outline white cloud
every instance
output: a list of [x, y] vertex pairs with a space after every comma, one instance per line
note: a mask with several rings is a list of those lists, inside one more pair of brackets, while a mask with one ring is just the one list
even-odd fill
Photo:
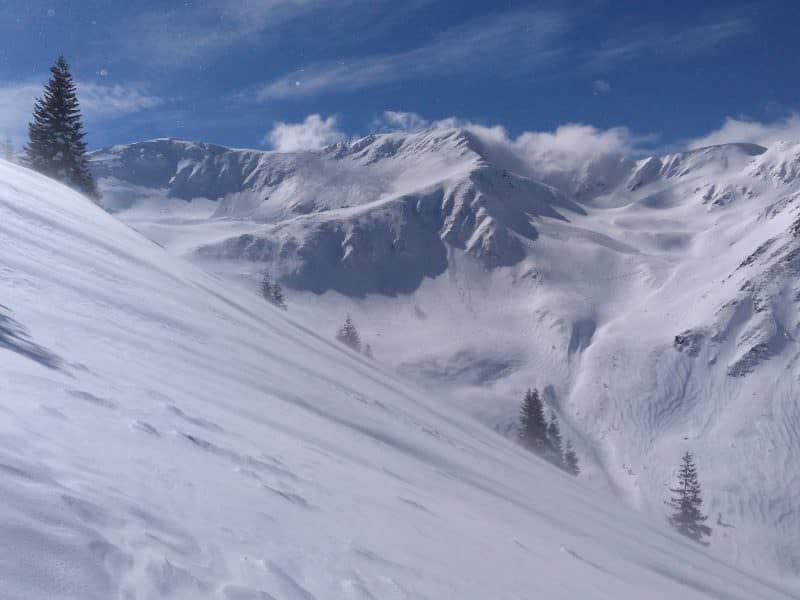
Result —
[[585, 182], [612, 178], [621, 174], [619, 158], [650, 154], [646, 147], [655, 141], [656, 135], [636, 135], [624, 126], [601, 129], [586, 124], [570, 123], [558, 127], [552, 131], [527, 131], [513, 138], [502, 126], [489, 127], [471, 124], [461, 125], [475, 136], [482, 146], [482, 153], [492, 164], [546, 183], [579, 192]]
[[311, 114], [306, 117], [302, 123], [296, 123], [276, 122], [271, 131], [264, 137], [264, 142], [269, 144], [276, 150], [284, 152], [293, 152], [307, 150], [318, 149], [330, 144], [344, 140], [346, 136], [338, 129], [337, 120], [333, 116], [325, 118], [318, 114]]
[[42, 93], [42, 86], [38, 84], [17, 84], [0, 87], [0, 135], [11, 137], [18, 146], [23, 139], [32, 111], [35, 97]]
[[[642, 145], [654, 140], [653, 135], [635, 136], [627, 127], [615, 127], [603, 130], [587, 124], [570, 123], [558, 127], [552, 131], [528, 131], [512, 138], [502, 126], [489, 127], [472, 124], [461, 124], [479, 138], [494, 161], [520, 173], [539, 177], [554, 173], [574, 171], [599, 162], [608, 157], [629, 156], [641, 153]], [[448, 119], [443, 122], [450, 125], [454, 120]]]
[[513, 143], [526, 155], [536, 155], [554, 160], [570, 157], [578, 157], [582, 159], [600, 155], [625, 155], [633, 152], [642, 139], [634, 136], [627, 127], [614, 127], [609, 129], [601, 130], [589, 125], [573, 123], [559, 126], [552, 132], [526, 132], [520, 135]]
[[[137, 86], [125, 85], [102, 85], [91, 82], [77, 82], [76, 85], [82, 113], [86, 121], [99, 121], [137, 112], [160, 105], [164, 101], [160, 98], [148, 94]], [[40, 83], [23, 83], [0, 86], [0, 136], [9, 135], [15, 143], [20, 144], [25, 140], [25, 136], [36, 98], [42, 95], [44, 86]]]
[[444, 31], [429, 43], [403, 52], [365, 57], [347, 61], [335, 61], [315, 64], [265, 84], [257, 90], [256, 98], [260, 100], [305, 96], [338, 91], [351, 91], [388, 83], [418, 78], [433, 77], [492, 67], [498, 72], [508, 74], [529, 73], [532, 69], [550, 64], [561, 55], [562, 49], [555, 43], [566, 28], [566, 19], [558, 12], [524, 11], [503, 14], [493, 18], [476, 21]]
[[767, 146], [777, 141], [785, 140], [790, 141], [800, 141], [800, 114], [793, 112], [780, 119], [766, 123], [738, 118], [728, 117], [720, 128], [698, 138], [691, 140], [686, 144], [690, 148], [696, 148], [713, 145], [736, 142], [748, 142]]
[[602, 79], [598, 79], [592, 82], [592, 86], [593, 94], [598, 95], [605, 94], [611, 92], [611, 84], [607, 81]]
[[413, 112], [393, 111], [384, 111], [381, 118], [375, 124], [378, 129], [386, 129], [396, 131], [418, 131], [426, 128], [430, 126], [429, 122], [418, 114]]

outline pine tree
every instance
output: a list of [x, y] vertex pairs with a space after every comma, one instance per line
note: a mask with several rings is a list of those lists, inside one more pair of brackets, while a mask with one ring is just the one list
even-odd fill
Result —
[[573, 448], [571, 442], [567, 440], [565, 448], [564, 459], [564, 470], [573, 475], [573, 476], [577, 476], [580, 472], [578, 457]]
[[359, 352], [361, 349], [361, 343], [359, 334], [350, 316], [347, 315], [344, 325], [341, 327], [336, 336], [339, 341], [348, 346], [355, 351]]
[[370, 344], [366, 343], [364, 347], [364, 352], [365, 357], [372, 359], [373, 357], [373, 352]]
[[563, 443], [556, 415], [554, 412], [551, 416], [550, 421], [547, 427], [546, 437], [545, 452], [546, 457], [554, 464], [562, 467], [564, 466], [563, 449]]
[[287, 307], [283, 293], [280, 284], [276, 282], [272, 287], [271, 295], [270, 300], [273, 304], [285, 310], [287, 309]]
[[44, 90], [43, 97], [36, 100], [34, 108], [33, 120], [29, 125], [29, 144], [25, 147], [26, 163], [29, 167], [66, 184], [94, 199], [100, 198], [97, 187], [88, 165], [82, 120], [76, 90], [68, 64], [62, 55], [51, 68], [51, 76]]
[[271, 301], [272, 297], [272, 284], [271, 279], [268, 273], [265, 273], [262, 280], [261, 285], [261, 293], [264, 298]]
[[684, 535], [697, 542], [707, 544], [702, 538], [711, 535], [711, 528], [704, 524], [708, 517], [702, 514], [700, 508], [702, 504], [701, 491], [693, 456], [688, 450], [682, 458], [682, 463], [679, 470], [677, 487], [669, 489], [674, 495], [668, 502], [675, 512], [668, 519], [671, 525]]
[[520, 423], [518, 437], [523, 444], [529, 449], [535, 452], [540, 453], [544, 452], [547, 433], [547, 424], [545, 420], [543, 403], [538, 390], [534, 390], [528, 389], [525, 394], [520, 411], [519, 419]]

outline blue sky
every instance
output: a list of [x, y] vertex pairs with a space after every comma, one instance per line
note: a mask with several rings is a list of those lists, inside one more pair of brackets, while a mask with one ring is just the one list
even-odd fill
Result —
[[599, 135], [614, 130], [624, 152], [679, 147], [705, 140], [724, 141], [737, 136], [763, 142], [778, 131], [800, 132], [796, 113], [800, 84], [794, 57], [800, 55], [800, 2], [625, 2], [597, 0], [550, 2], [503, 0], [151, 0], [0, 0], [0, 129], [22, 142], [32, 97], [39, 91], [54, 58], [62, 52], [73, 66], [93, 147], [154, 137], [172, 136], [242, 147], [309, 147], [348, 136], [455, 117], [465, 122], [504, 127], [511, 139], [525, 132], [558, 132], [559, 126], [578, 122]]

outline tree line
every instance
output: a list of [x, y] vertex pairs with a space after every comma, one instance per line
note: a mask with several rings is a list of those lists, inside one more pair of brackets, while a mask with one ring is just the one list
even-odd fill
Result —
[[576, 476], [580, 473], [579, 462], [577, 455], [569, 440], [564, 443], [555, 412], [551, 412], [549, 420], [545, 417], [545, 406], [539, 391], [535, 389], [527, 389], [520, 410], [519, 419], [518, 438], [524, 447], [572, 475]]
[[[580, 473], [579, 462], [577, 455], [569, 440], [564, 443], [555, 412], [551, 412], [549, 420], [545, 416], [545, 404], [540, 393], [535, 389], [528, 389], [524, 396], [519, 415], [518, 438], [522, 445], [535, 454], [544, 458], [556, 466], [575, 476]], [[712, 531], [705, 523], [708, 517], [701, 510], [702, 502], [702, 492], [693, 455], [687, 451], [683, 456], [678, 470], [676, 486], [669, 489], [673, 496], [666, 503], [673, 510], [668, 516], [668, 522], [680, 533], [691, 539], [705, 545], [709, 544], [703, 539], [711, 535]]]

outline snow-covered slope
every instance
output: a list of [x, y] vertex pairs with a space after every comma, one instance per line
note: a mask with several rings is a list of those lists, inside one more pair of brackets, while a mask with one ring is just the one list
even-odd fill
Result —
[[559, 598], [790, 598], [789, 594], [719, 562], [697, 546], [617, 504], [612, 497], [556, 471], [449, 406], [399, 381], [390, 373], [311, 332], [253, 296], [170, 255], [73, 192], [27, 170], [0, 162], [0, 240], [3, 246], [0, 369], [3, 382], [0, 432], [0, 597], [5, 599], [218, 598], [229, 600], [262, 599]]
[[[800, 385], [798, 238], [800, 146], [783, 142], [767, 149], [750, 144], [730, 144], [637, 161], [604, 155], [578, 165], [526, 161], [470, 131], [436, 129], [421, 133], [380, 135], [310, 153], [288, 154], [220, 149], [195, 152], [196, 144], [164, 139], [105, 150], [95, 154], [95, 167], [111, 200], [127, 195], [130, 207], [118, 216], [170, 250], [255, 291], [264, 269], [290, 286], [290, 313], [329, 337], [349, 312], [382, 363], [458, 398], [458, 404], [498, 431], [512, 433], [521, 393], [530, 385], [542, 388], [579, 450], [588, 480], [608, 479], [629, 504], [660, 521], [675, 465], [684, 449], [696, 452], [713, 527], [712, 550], [751, 567], [773, 571], [788, 580], [800, 578], [800, 514], [795, 505], [800, 492], [800, 409], [796, 401]], [[215, 181], [231, 170], [217, 168], [217, 157], [251, 167], [233, 188], [208, 187], [204, 198], [186, 202], [185, 181]], [[178, 156], [160, 179], [135, 179], [129, 156], [139, 156], [146, 165], [161, 156]]]

